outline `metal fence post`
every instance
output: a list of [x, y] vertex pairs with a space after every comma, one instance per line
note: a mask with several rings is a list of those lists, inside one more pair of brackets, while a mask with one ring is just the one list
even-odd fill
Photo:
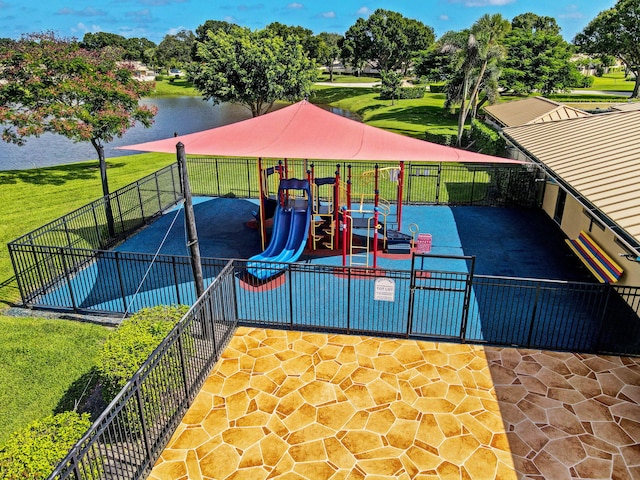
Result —
[[64, 247], [59, 247], [59, 253], [67, 283], [68, 288], [73, 310], [74, 312], [78, 311], [72, 286], [72, 283], [68, 269], [64, 251]]
[[116, 264], [116, 268], [118, 275], [119, 284], [123, 303], [123, 313], [128, 313], [128, 307], [126, 299], [126, 294], [121, 267], [120, 263], [120, 259], [119, 252], [115, 250], [114, 255], [114, 259]]
[[292, 329], [294, 328], [293, 302], [293, 291], [291, 271], [292, 265], [293, 264], [289, 263], [287, 269], [287, 277], [289, 297], [289, 323]]
[[143, 224], [145, 223], [145, 219], [144, 204], [140, 187], [138, 183], [137, 188], [138, 197], [140, 208]]
[[186, 358], [185, 354], [184, 349], [183, 335], [184, 329], [180, 329], [178, 333], [178, 345], [180, 356], [180, 361], [184, 384], [184, 389], [185, 397], [189, 399], [190, 403], [193, 397], [193, 392], [190, 391], [188, 377], [188, 372], [186, 364]]
[[[538, 306], [540, 294], [540, 284], [538, 283], [536, 287], [536, 292], [534, 304], [532, 309], [532, 313], [530, 319], [530, 326], [528, 335], [527, 340], [527, 347], [531, 347], [531, 339], [533, 334], [535, 322]], [[550, 348], [554, 348], [551, 345]]]
[[470, 300], [473, 284], [475, 265], [476, 256], [471, 256], [471, 266], [465, 282], [465, 286], [463, 306], [463, 310], [460, 333], [460, 339], [462, 343], [466, 343], [466, 333], [468, 322], [469, 313], [470, 305]]
[[149, 459], [153, 458], [152, 453], [153, 449], [152, 448], [148, 430], [147, 423], [145, 416], [144, 409], [144, 401], [142, 397], [140, 378], [139, 376], [136, 376], [134, 383], [135, 387], [136, 398], [138, 410], [140, 417], [140, 421], [142, 429], [143, 438], [147, 455]]

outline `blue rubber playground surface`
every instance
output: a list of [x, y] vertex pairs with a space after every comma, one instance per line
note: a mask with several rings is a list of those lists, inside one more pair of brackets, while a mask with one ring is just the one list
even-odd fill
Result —
[[[313, 328], [331, 327], [383, 333], [408, 331], [415, 335], [457, 336], [460, 328], [459, 320], [462, 303], [464, 282], [470, 263], [461, 259], [443, 258], [428, 259], [421, 269], [432, 272], [453, 272], [450, 279], [427, 275], [417, 283], [427, 289], [414, 292], [421, 311], [409, 312], [409, 276], [393, 275], [394, 301], [374, 301], [373, 277], [356, 277], [349, 279], [332, 273], [342, 264], [342, 252], [306, 252], [296, 262], [302, 266], [310, 264], [327, 266], [323, 274], [292, 273], [285, 284], [266, 289], [243, 289], [241, 280], [237, 277], [239, 296], [239, 318], [259, 320], [267, 324], [281, 324], [283, 312], [293, 317], [292, 324]], [[541, 210], [488, 207], [403, 206], [402, 231], [409, 234], [409, 225], [416, 225], [419, 233], [429, 233], [432, 237], [431, 254], [446, 256], [476, 256], [474, 275], [486, 275], [594, 283], [593, 278], [565, 244], [563, 235], [552, 220]], [[151, 264], [150, 258], [155, 254], [187, 256], [188, 250], [182, 206], [168, 211], [115, 249], [121, 259], [131, 254], [148, 254], [146, 261], [129, 261], [126, 272], [116, 271], [115, 262], [100, 258], [79, 272], [70, 281], [72, 288], [63, 287], [46, 295], [43, 305], [73, 295], [75, 304], [92, 311], [132, 312], [161, 303], [191, 303], [195, 302], [190, 269], [184, 264], [180, 269], [164, 260]], [[205, 258], [229, 258], [248, 259], [262, 251], [259, 232], [247, 225], [258, 208], [257, 202], [242, 199], [201, 197], [193, 199], [201, 256]], [[500, 298], [488, 299], [482, 289], [476, 288], [471, 292], [467, 332], [468, 338], [498, 342], [512, 320], [509, 311], [495, 311], [492, 306], [500, 303]], [[570, 319], [565, 325], [544, 325], [535, 335], [543, 336], [562, 329], [570, 349], [572, 342], [585, 343], [584, 336], [592, 321], [581, 314], [583, 298], [550, 299], [551, 308], [566, 308]], [[410, 271], [410, 256], [379, 256], [377, 266], [384, 271]], [[205, 283], [210, 283], [219, 272], [220, 268], [204, 268]], [[447, 295], [434, 295], [439, 289], [448, 290]], [[579, 328], [571, 325], [571, 318], [580, 323]], [[342, 292], [355, 292], [347, 299]], [[515, 333], [522, 336], [532, 334], [524, 331]], [[455, 272], [465, 274], [457, 278]]]

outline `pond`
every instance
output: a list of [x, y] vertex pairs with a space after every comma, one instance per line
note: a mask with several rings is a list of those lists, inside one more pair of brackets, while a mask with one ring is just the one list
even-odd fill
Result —
[[[146, 98], [141, 101], [142, 104], [158, 106], [158, 112], [150, 129], [137, 125], [126, 132], [123, 136], [105, 145], [105, 156], [109, 158], [135, 154], [140, 152], [117, 150], [115, 147], [163, 139], [177, 134], [182, 135], [212, 128], [247, 119], [251, 117], [249, 110], [243, 106], [226, 103], [215, 105], [210, 101], [205, 101], [200, 97], [174, 97]], [[76, 143], [62, 136], [53, 134], [45, 134], [39, 137], [30, 137], [22, 147], [0, 141], [0, 170], [10, 170], [36, 168], [77, 162], [87, 160], [97, 160], [97, 154], [90, 142]], [[356, 118], [351, 112], [331, 107], [324, 107], [335, 113], [352, 118]]]

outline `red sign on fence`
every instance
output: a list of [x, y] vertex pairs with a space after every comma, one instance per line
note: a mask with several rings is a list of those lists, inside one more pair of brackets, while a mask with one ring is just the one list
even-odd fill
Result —
[[430, 253], [432, 244], [432, 234], [418, 234], [416, 250], [417, 253]]

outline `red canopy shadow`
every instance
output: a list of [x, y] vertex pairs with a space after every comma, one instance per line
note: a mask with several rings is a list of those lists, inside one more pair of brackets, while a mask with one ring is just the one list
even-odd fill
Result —
[[466, 163], [524, 163], [516, 160], [480, 154], [432, 143], [390, 132], [331, 113], [306, 101], [302, 101], [289, 106], [258, 117], [212, 129], [157, 141], [119, 147], [128, 150], [175, 153], [177, 142], [183, 142], [187, 154], [238, 157], [286, 158], [345, 160], [457, 162]]

